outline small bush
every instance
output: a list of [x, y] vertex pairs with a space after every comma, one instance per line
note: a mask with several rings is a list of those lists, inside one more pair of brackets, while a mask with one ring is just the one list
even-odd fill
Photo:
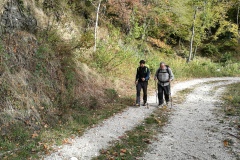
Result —
[[89, 30], [90, 31], [87, 31], [81, 36], [79, 44], [82, 46], [80, 47], [88, 48], [92, 47], [94, 44], [94, 37], [93, 32]]
[[108, 99], [112, 101], [118, 99], [118, 94], [116, 90], [114, 89], [105, 89], [105, 93]]
[[232, 58], [233, 57], [231, 52], [225, 52], [225, 53], [221, 55], [221, 57], [219, 61], [223, 63], [227, 63], [226, 62], [231, 60]]
[[96, 109], [100, 107], [100, 104], [97, 98], [92, 96], [90, 96], [90, 100], [89, 107], [92, 109]]
[[211, 57], [219, 53], [219, 51], [216, 45], [211, 44], [207, 44], [207, 46], [206, 44], [202, 50], [203, 57], [204, 56]]

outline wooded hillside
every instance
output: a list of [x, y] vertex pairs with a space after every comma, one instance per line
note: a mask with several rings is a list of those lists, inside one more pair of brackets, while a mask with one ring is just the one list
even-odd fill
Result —
[[[240, 2], [236, 0], [162, 0], [62, 0], [1, 0], [0, 5], [0, 130], [1, 137], [0, 142], [1, 149], [0, 159], [13, 151], [22, 152], [22, 148], [27, 148], [22, 157], [28, 157], [34, 152], [38, 152], [48, 148], [42, 144], [48, 143], [47, 133], [66, 128], [67, 135], [83, 133], [79, 129], [96, 123], [96, 121], [110, 116], [106, 110], [110, 110], [114, 113], [133, 103], [135, 94], [134, 77], [140, 59], [145, 59], [153, 75], [158, 66], [160, 61], [166, 61], [171, 67], [174, 72], [176, 79], [182, 79], [198, 77], [225, 76], [240, 76], [240, 47], [239, 10]], [[98, 120], [89, 119], [87, 113]]]

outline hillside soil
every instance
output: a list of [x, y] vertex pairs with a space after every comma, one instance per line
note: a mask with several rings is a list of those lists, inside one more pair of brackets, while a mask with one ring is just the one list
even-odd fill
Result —
[[[228, 123], [219, 123], [223, 121], [217, 117], [216, 113], [218, 109], [217, 104], [219, 104], [218, 95], [220, 95], [225, 85], [233, 83], [240, 82], [239, 78], [229, 78], [213, 78], [197, 79], [189, 81], [177, 83], [172, 88], [172, 96], [176, 94], [176, 92], [189, 88], [195, 88], [193, 92], [188, 95], [185, 102], [181, 104], [174, 104], [172, 109], [174, 114], [170, 117], [170, 123], [163, 128], [163, 133], [159, 133], [155, 142], [150, 145], [148, 151], [146, 151], [141, 159], [221, 159], [234, 159], [228, 147], [228, 141], [225, 140], [231, 137], [226, 132], [228, 129]], [[130, 107], [121, 113], [114, 116], [104, 121], [100, 124], [87, 130], [83, 136], [72, 139], [70, 139], [68, 144], [61, 146], [55, 146], [53, 153], [44, 157], [47, 160], [82, 159], [87, 160], [99, 155], [99, 150], [107, 148], [109, 146], [109, 142], [119, 139], [127, 131], [132, 129], [139, 124], [155, 110], [159, 108], [156, 107], [156, 96], [152, 96], [148, 98], [149, 107]], [[239, 140], [235, 139], [231, 141], [232, 145], [239, 144]], [[239, 150], [236, 145], [234, 149]]]

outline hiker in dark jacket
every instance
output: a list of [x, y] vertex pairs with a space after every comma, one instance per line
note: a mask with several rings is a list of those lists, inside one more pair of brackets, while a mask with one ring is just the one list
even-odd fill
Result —
[[140, 63], [140, 65], [137, 69], [136, 78], [135, 82], [137, 91], [136, 102], [136, 106], [140, 106], [140, 94], [142, 88], [143, 90], [143, 106], [145, 106], [147, 102], [147, 90], [148, 82], [150, 74], [149, 68], [145, 66], [145, 62], [146, 61], [142, 60], [138, 63]]
[[170, 80], [171, 82], [174, 78], [174, 76], [171, 69], [167, 65], [166, 66], [164, 62], [160, 62], [160, 66], [159, 68], [156, 72], [154, 80], [158, 80], [158, 93], [159, 107], [162, 107], [164, 103], [163, 96], [164, 95], [166, 103], [167, 107], [168, 106], [170, 94]]

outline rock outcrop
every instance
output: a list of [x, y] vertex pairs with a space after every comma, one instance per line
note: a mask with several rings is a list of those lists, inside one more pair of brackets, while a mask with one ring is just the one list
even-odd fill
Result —
[[5, 5], [2, 13], [0, 16], [0, 35], [4, 34], [5, 33], [10, 33], [14, 31], [15, 30], [25, 30], [31, 33], [35, 31], [37, 27], [37, 20], [31, 15], [29, 11], [25, 10], [23, 6], [19, 0], [9, 0]]

